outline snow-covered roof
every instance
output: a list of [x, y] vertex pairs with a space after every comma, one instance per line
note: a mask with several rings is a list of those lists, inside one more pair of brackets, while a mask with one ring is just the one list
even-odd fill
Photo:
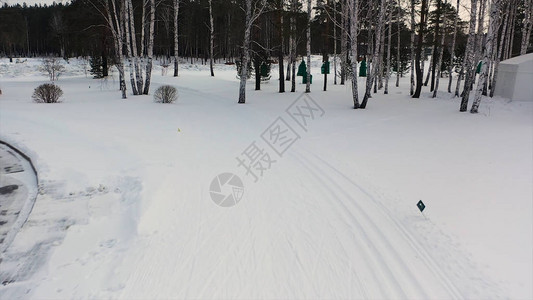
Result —
[[528, 53], [530, 54], [527, 54], [515, 57], [502, 61], [501, 64], [511, 64], [516, 65], [528, 62], [533, 61], [533, 53]]

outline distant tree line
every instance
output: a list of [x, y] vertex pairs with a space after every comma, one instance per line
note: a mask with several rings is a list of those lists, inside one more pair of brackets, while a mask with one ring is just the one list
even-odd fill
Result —
[[[330, 60], [333, 60], [333, 82], [342, 84], [356, 76], [366, 76], [362, 101], [359, 100], [359, 88], [356, 80], [351, 80], [354, 108], [365, 108], [371, 95], [381, 90], [387, 94], [395, 73], [395, 86], [399, 85], [399, 78], [410, 71], [410, 91], [413, 98], [419, 98], [423, 86], [428, 86], [435, 98], [444, 78], [448, 77], [447, 92], [462, 97], [461, 112], [465, 109], [478, 72], [484, 81], [480, 87], [482, 94], [493, 95], [499, 61], [517, 55], [526, 53], [531, 48], [532, 14], [532, 0], [339, 0], [74, 0], [68, 4], [55, 4], [48, 6], [5, 5], [0, 8], [0, 54], [8, 57], [53, 55], [62, 57], [91, 56], [94, 62], [108, 62], [119, 70], [122, 95], [126, 98], [126, 78], [128, 74], [133, 95], [148, 93], [154, 56], [167, 66], [173, 65], [174, 76], [178, 76], [180, 59], [196, 59], [211, 65], [211, 75], [214, 76], [213, 62], [237, 63], [240, 80], [239, 103], [245, 103], [245, 84], [254, 71], [257, 90], [261, 88], [261, 77], [268, 77], [271, 63], [279, 64], [279, 92], [285, 92], [285, 81], [291, 81], [291, 92], [295, 92], [296, 62], [299, 56], [308, 68], [298, 68], [306, 84], [306, 92], [310, 92], [311, 73], [310, 54], [323, 54], [324, 91], [327, 87]], [[460, 15], [469, 15], [468, 20], [461, 20]]]

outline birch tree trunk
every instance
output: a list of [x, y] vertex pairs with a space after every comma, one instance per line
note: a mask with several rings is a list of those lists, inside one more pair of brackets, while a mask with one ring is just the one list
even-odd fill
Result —
[[498, 50], [496, 54], [496, 58], [494, 64], [494, 74], [492, 78], [490, 94], [488, 95], [493, 98], [495, 89], [498, 76], [498, 72], [500, 60], [503, 55], [504, 48], [506, 36], [506, 32], [508, 27], [509, 13], [511, 4], [512, 3], [508, 2], [504, 20], [500, 38]]
[[415, 92], [412, 97], [415, 98], [419, 98], [421, 93], [423, 76], [423, 71], [420, 67], [420, 63], [422, 51], [423, 39], [425, 28], [425, 24], [427, 12], [426, 13], [427, 7], [427, 0], [422, 0], [421, 16], [420, 25], [417, 48], [416, 53], [416, 66], [415, 64], [416, 72], [416, 87]]
[[533, 7], [532, 8], [533, 5], [532, 0], [524, 0], [524, 15], [525, 13], [522, 29], [522, 33], [521, 46], [520, 55], [522, 55], [526, 54], [529, 43], [531, 32], [532, 23], [531, 18]]
[[431, 82], [430, 91], [433, 91], [435, 86], [435, 77], [437, 69], [436, 67], [438, 54], [438, 48], [440, 29], [440, 24], [439, 22], [441, 14], [442, 0], [437, 0], [437, 9], [436, 7], [437, 15], [437, 20], [435, 28], [434, 37], [434, 42], [432, 54], [431, 65], [432, 72], [431, 73]]
[[125, 8], [123, 12], [124, 16], [124, 22], [126, 41], [127, 54], [129, 67], [130, 80], [132, 88], [132, 93], [135, 95], [140, 95], [135, 81], [135, 72], [134, 61], [132, 51], [131, 34], [131, 30], [130, 26], [131, 24], [129, 12], [130, 7], [129, 6], [129, 1], [127, 0], [124, 3]]
[[344, 86], [346, 78], [347, 56], [347, 53], [344, 51], [348, 51], [347, 46], [348, 34], [349, 22], [348, 24], [349, 13], [348, 4], [345, 2], [349, 0], [343, 0], [341, 3], [342, 15], [341, 13], [342, 19], [342, 26], [343, 26], [341, 34], [341, 72], [340, 74], [341, 80], [340, 84]]
[[210, 27], [210, 43], [209, 47], [210, 47], [209, 53], [210, 57], [210, 73], [213, 78], [214, 76], [213, 60], [214, 52], [214, 24], [212, 8], [212, 0], [209, 0], [209, 7]]
[[453, 65], [455, 53], [455, 48], [457, 32], [457, 28], [459, 16], [460, 0], [457, 0], [457, 5], [456, 7], [457, 13], [454, 18], [454, 30], [453, 35], [452, 44], [450, 52], [451, 57], [448, 72], [449, 70], [448, 94], [449, 93], [451, 93], [451, 89], [453, 77]]
[[477, 0], [471, 0], [471, 4], [469, 32], [468, 37], [467, 44], [465, 52], [465, 59], [464, 68], [466, 72], [465, 81], [463, 91], [462, 99], [460, 107], [460, 111], [463, 112], [467, 110], [469, 98], [470, 93], [472, 84], [471, 82], [475, 75], [474, 62], [475, 29], [476, 25], [477, 9]]
[[[476, 39], [476, 44], [474, 50], [475, 56], [474, 61], [474, 65], [477, 71], [477, 66], [482, 57], [483, 53], [483, 49], [484, 30], [485, 12], [486, 8], [487, 0], [479, 0], [480, 2], [480, 8], [478, 22], [478, 29]], [[475, 77], [476, 72], [473, 73], [474, 79], [473, 77], [472, 84], [476, 83], [475, 82]]]
[[359, 5], [358, 0], [350, 0], [350, 22], [351, 54], [351, 66], [353, 75], [351, 80], [352, 82], [352, 97], [354, 105], [354, 109], [358, 109], [360, 105], [358, 97], [358, 70], [357, 66], [358, 62], [357, 58], [358, 58], [357, 50], [358, 40], [358, 23]]
[[[378, 88], [381, 90], [383, 88], [383, 84], [384, 70], [385, 63], [383, 59], [385, 50], [385, 27], [383, 23], [382, 25], [382, 31], [380, 34], [380, 39], [381, 37], [380, 44], [380, 49], [378, 58], [379, 68], [378, 79], [379, 77], [378, 84]], [[387, 9], [384, 6], [383, 17], [384, 18], [385, 18], [385, 14]], [[376, 89], [374, 92], [377, 93]]]
[[384, 94], [388, 94], [389, 81], [390, 75], [391, 57], [391, 53], [392, 33], [392, 9], [393, 8], [389, 7], [389, 11], [388, 22], [389, 24], [388, 29], [388, 33], [387, 54], [387, 63], [386, 70], [384, 74], [385, 78], [385, 83]]
[[279, 0], [279, 30], [280, 46], [278, 54], [279, 72], [279, 90], [280, 94], [285, 92], [284, 71], [284, 49], [285, 51], [284, 44], [284, 15], [283, 17], [284, 0]]
[[179, 6], [180, 0], [173, 0], [173, 4], [174, 18], [173, 17], [174, 36], [174, 77], [178, 77], [179, 64], [178, 66], [179, 54], [179, 49], [178, 28], [178, 24]]
[[337, 20], [336, 13], [337, 15], [336, 8], [336, 1], [333, 1], [333, 17], [334, 23], [333, 30], [334, 50], [333, 62], [334, 76], [334, 85], [337, 85], [337, 23], [336, 25]]
[[411, 59], [410, 72], [410, 93], [411, 97], [414, 93], [415, 85], [415, 48], [414, 44], [415, 40], [415, 0], [411, 0], [411, 41], [410, 39], [411, 52], [410, 61]]
[[136, 36], [135, 25], [132, 0], [126, 0], [128, 3], [129, 23], [131, 35], [131, 45], [134, 62], [135, 70], [135, 75], [137, 87], [138, 94], [141, 94], [143, 90], [143, 81], [142, 70], [140, 67], [139, 55], [138, 53]]
[[238, 103], [244, 104], [246, 99], [246, 84], [248, 73], [248, 64], [250, 56], [249, 49], [251, 31], [252, 23], [252, 11], [251, 13], [252, 5], [252, 0], [245, 0], [245, 8], [246, 16], [244, 38], [243, 45], [242, 50], [243, 48], [243, 54], [241, 64], [240, 84], [239, 93], [239, 98]]
[[[123, 15], [122, 11], [124, 6], [117, 7], [115, 0], [109, 0], [111, 1], [104, 0], [104, 11], [101, 11], [101, 15], [105, 20], [109, 29], [110, 29], [113, 39], [115, 49], [116, 61], [117, 61], [115, 65], [119, 72], [119, 85], [123, 99], [127, 99], [127, 90], [125, 80], [125, 75], [123, 59]], [[111, 3], [111, 8], [109, 4], [109, 3]], [[94, 5], [91, 1], [90, 3]]]
[[296, 39], [296, 24], [295, 15], [296, 13], [298, 0], [292, 0], [291, 4], [290, 33], [290, 38], [291, 44], [290, 42], [291, 58], [290, 56], [291, 66], [292, 70], [291, 71], [292, 74], [291, 79], [291, 92], [295, 92], [296, 82], [296, 52], [297, 48]]
[[143, 94], [148, 95], [151, 82], [151, 77], [153, 56], [154, 38], [155, 16], [155, 0], [150, 0], [150, 17], [149, 30], [147, 54], [146, 77]]
[[310, 93], [311, 75], [311, 22], [312, 2], [313, 1], [309, 0], [307, 2], [307, 43], [306, 47], [307, 51], [307, 69], [306, 67], [307, 72], [306, 93]]
[[477, 113], [481, 101], [482, 95], [488, 72], [489, 56], [492, 52], [493, 43], [495, 34], [497, 34], [497, 21], [499, 10], [500, 0], [493, 0], [492, 2], [489, 22], [489, 26], [486, 41], [485, 49], [483, 52], [483, 59], [482, 66], [480, 74], [480, 78], [477, 85], [474, 102], [471, 109], [470, 113]]
[[401, 34], [401, 28], [400, 24], [401, 20], [401, 11], [400, 0], [398, 0], [397, 5], [398, 5], [397, 10], [397, 46], [396, 65], [397, 71], [396, 82], [395, 86], [399, 88], [400, 71], [401, 67], [400, 66], [400, 51], [401, 41], [400, 36], [401, 38], [400, 32]]
[[[374, 66], [374, 62], [378, 61], [378, 57], [380, 52], [379, 48], [381, 47], [381, 38], [382, 28], [385, 11], [384, 7], [385, 5], [385, 0], [380, 0], [380, 4], [378, 12], [378, 18], [376, 26], [375, 35], [376, 46], [373, 50], [372, 68], [372, 72], [367, 72], [367, 80], [369, 75], [371, 77], [369, 86], [367, 81], [366, 92], [360, 107], [361, 108], [365, 109], [370, 95], [370, 89], [373, 83], [376, 79], [376, 75], [378, 69], [377, 66]], [[371, 64], [367, 63], [367, 67]], [[358, 74], [354, 74], [355, 77]]]
[[512, 57], [513, 55], [514, 41], [514, 35], [516, 17], [517, 5], [518, 0], [514, 0], [513, 3], [516, 4], [512, 6], [512, 10], [510, 26], [509, 39], [508, 48], [507, 59]]
[[[436, 67], [437, 67], [436, 72], [435, 86], [433, 90], [433, 93], [432, 98], [436, 98], [439, 85], [439, 83], [441, 75], [441, 67], [442, 63], [444, 46], [445, 36], [445, 31], [447, 19], [447, 14], [445, 13], [444, 12], [443, 17], [442, 30], [440, 38], [441, 38], [438, 51], [439, 55]], [[444, 5], [446, 8], [447, 4], [447, 0], [445, 0]]]
[[430, 61], [429, 62], [429, 68], [427, 73], [426, 78], [424, 82], [424, 86], [427, 86], [432, 73], [433, 73], [433, 58], [435, 50], [434, 51], [435, 47], [434, 45], [431, 50], [432, 56]]

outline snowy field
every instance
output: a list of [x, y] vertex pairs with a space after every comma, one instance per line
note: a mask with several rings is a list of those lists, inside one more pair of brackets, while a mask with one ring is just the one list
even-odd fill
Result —
[[[246, 105], [237, 105], [238, 87], [234, 66], [216, 65], [215, 78], [210, 77], [207, 65], [182, 63], [179, 77], [163, 76], [159, 66], [155, 67], [151, 92], [164, 83], [176, 86], [180, 96], [175, 104], [155, 104], [151, 95], [120, 98], [116, 74], [105, 81], [91, 78], [83, 61], [72, 59], [57, 84], [65, 91], [61, 104], [36, 104], [30, 99], [34, 88], [48, 79], [36, 71], [39, 60], [10, 64], [7, 59], [0, 59], [0, 139], [15, 145], [33, 159], [39, 173], [40, 190], [32, 214], [0, 261], [0, 299], [30, 298], [203, 298], [245, 299], [258, 298], [481, 299], [498, 298], [531, 299], [533, 276], [533, 103], [498, 98], [483, 99], [479, 114], [459, 113], [459, 102], [443, 91], [433, 100], [425, 87], [421, 99], [410, 99], [407, 78], [402, 78], [399, 89], [391, 82], [389, 95], [375, 94], [365, 110], [352, 110], [350, 84], [334, 86], [330, 75], [328, 91], [323, 93], [318, 57], [313, 66], [314, 82], [310, 99], [300, 97], [305, 89], [298, 77], [297, 93], [278, 93], [277, 70], [274, 66], [272, 79], [257, 92], [249, 81]], [[228, 171], [243, 179], [244, 195], [234, 207], [220, 207], [211, 200], [210, 189], [213, 178]], [[257, 180], [237, 162], [254, 145], [270, 156], [269, 166]], [[263, 139], [281, 121], [294, 137], [280, 157]], [[303, 127], [288, 114], [303, 98], [317, 110]], [[420, 199], [427, 205], [422, 215], [416, 205]]]

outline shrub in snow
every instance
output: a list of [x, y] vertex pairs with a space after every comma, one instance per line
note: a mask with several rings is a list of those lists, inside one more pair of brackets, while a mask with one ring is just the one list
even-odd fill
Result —
[[35, 89], [32, 98], [34, 102], [41, 103], [57, 103], [59, 99], [63, 94], [63, 92], [60, 87], [59, 87], [54, 84], [52, 84], [47, 83], [41, 85], [36, 88]]
[[50, 81], [54, 81], [58, 79], [58, 78], [65, 70], [64, 66], [61, 64], [59, 59], [52, 57], [48, 58], [44, 58], [42, 62], [41, 69], [42, 72], [48, 74]]
[[177, 89], [172, 86], [168, 85], [165, 85], [161, 86], [155, 91], [154, 96], [154, 101], [158, 103], [172, 103], [176, 101], [178, 97]]

